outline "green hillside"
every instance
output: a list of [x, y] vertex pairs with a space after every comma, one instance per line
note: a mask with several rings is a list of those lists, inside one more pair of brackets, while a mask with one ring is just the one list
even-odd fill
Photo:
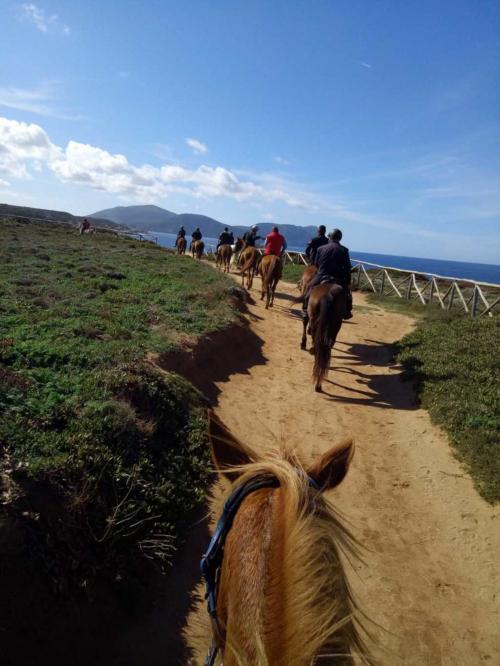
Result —
[[66, 226], [1, 218], [0, 272], [3, 294], [0, 306], [0, 465], [4, 499], [0, 509], [16, 519], [38, 561], [60, 585], [77, 584], [102, 574], [113, 579], [147, 556], [168, 565], [181, 528], [204, 496], [208, 475], [208, 457], [205, 433], [205, 400], [185, 379], [158, 366], [154, 360], [181, 348], [187, 338], [193, 343], [207, 332], [225, 328], [238, 318], [227, 289], [232, 283], [222, 275], [187, 257], [178, 257], [153, 244], [118, 238], [111, 234], [80, 236]]

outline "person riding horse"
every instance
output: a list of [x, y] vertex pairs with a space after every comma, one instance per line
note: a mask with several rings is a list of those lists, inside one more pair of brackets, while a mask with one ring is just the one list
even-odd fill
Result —
[[275, 226], [270, 233], [266, 236], [266, 240], [264, 250], [264, 256], [271, 255], [271, 254], [276, 256], [281, 257], [284, 251], [286, 250], [287, 244], [285, 237], [281, 234], [280, 234], [277, 226]]
[[192, 233], [191, 236], [190, 250], [191, 252], [192, 246], [194, 241], [201, 240], [202, 238], [202, 234], [198, 226]]
[[228, 227], [225, 227], [223, 232], [220, 234], [217, 245], [216, 249], [216, 253], [217, 252], [220, 246], [225, 244], [229, 245], [233, 245], [234, 243], [234, 236], [232, 232], [229, 232]]
[[328, 239], [326, 235], [326, 227], [323, 225], [319, 225], [317, 232], [317, 236], [316, 236], [310, 240], [305, 250], [305, 254], [308, 260], [310, 265], [314, 265], [317, 251], [320, 247], [328, 243]]
[[256, 241], [262, 239], [262, 237], [257, 235], [259, 228], [257, 225], [253, 225], [250, 230], [245, 233], [242, 240], [246, 242], [246, 246], [255, 247]]
[[181, 226], [177, 234], [177, 239], [181, 238], [185, 238], [186, 234], [186, 232], [183, 226]]
[[329, 235], [329, 242], [317, 248], [315, 259], [315, 265], [318, 269], [316, 274], [309, 283], [304, 299], [303, 308], [304, 316], [307, 316], [307, 306], [312, 289], [316, 286], [324, 282], [331, 281], [337, 283], [345, 289], [347, 297], [345, 319], [352, 319], [352, 295], [350, 290], [351, 278], [351, 265], [348, 248], [340, 244], [342, 237], [342, 232], [338, 229], [334, 229]]

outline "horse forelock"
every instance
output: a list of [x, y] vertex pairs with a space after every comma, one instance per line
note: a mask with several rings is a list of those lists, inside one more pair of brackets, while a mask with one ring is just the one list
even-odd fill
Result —
[[[242, 513], [239, 523], [235, 522], [232, 542], [233, 556], [243, 561], [251, 556], [248, 552], [233, 553], [243, 543], [248, 550], [258, 539], [243, 538], [260, 524], [260, 553], [252, 555], [268, 560], [259, 564], [258, 569], [266, 572], [263, 587], [242, 579], [244, 568], [233, 566], [230, 576], [222, 579], [231, 581], [228, 586], [246, 590], [249, 585], [260, 598], [253, 601], [264, 608], [257, 626], [252, 625], [252, 636], [227, 636], [227, 645], [236, 664], [251, 649], [253, 662], [261, 666], [281, 665], [302, 666], [321, 656], [320, 663], [337, 663], [353, 652], [362, 658], [366, 651], [357, 629], [355, 616], [357, 612], [346, 578], [342, 558], [353, 559], [360, 557], [358, 546], [339, 515], [328, 501], [310, 486], [308, 477], [296, 454], [287, 448], [274, 452], [263, 461], [251, 463], [239, 468], [240, 475], [235, 484], [243, 484], [256, 476], [269, 475], [279, 479], [279, 488], [261, 490], [260, 502], [254, 498], [254, 510], [251, 504]], [[265, 542], [266, 529], [271, 536], [271, 545], [266, 549]], [[238, 613], [238, 604], [232, 604], [232, 613]], [[250, 516], [249, 509], [258, 511], [259, 515]], [[229, 589], [221, 592], [225, 595], [232, 594]], [[251, 618], [245, 617], [244, 622], [251, 622]], [[252, 648], [245, 641], [253, 643]]]

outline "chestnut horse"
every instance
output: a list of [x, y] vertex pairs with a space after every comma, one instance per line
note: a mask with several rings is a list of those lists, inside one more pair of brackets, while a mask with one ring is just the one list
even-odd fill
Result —
[[313, 277], [317, 272], [317, 267], [313, 265], [308, 265], [304, 270], [298, 285], [301, 292], [301, 296], [304, 297], [309, 283]]
[[242, 251], [239, 258], [240, 268], [242, 279], [242, 286], [244, 286], [245, 280], [245, 274], [247, 278], [247, 288], [251, 289], [253, 282], [254, 275], [256, 274], [260, 261], [260, 255], [255, 247], [247, 246]]
[[[235, 438], [215, 415], [209, 413], [209, 438], [213, 461], [227, 489], [225, 510], [216, 531], [220, 536], [222, 524], [225, 536], [207, 577], [214, 575], [212, 629], [208, 625], [208, 612], [192, 614], [186, 636], [194, 655], [193, 663], [201, 664], [212, 640], [212, 648], [204, 663], [228, 666], [309, 666], [313, 664], [352, 664], [355, 656], [365, 663], [370, 663], [358, 629], [358, 611], [352, 598], [340, 555], [341, 551], [350, 560], [358, 555], [358, 546], [322, 493], [339, 485], [347, 473], [354, 451], [353, 441], [349, 439], [322, 454], [306, 469], [295, 453], [286, 450], [269, 452], [261, 456]], [[215, 536], [201, 562], [206, 562], [214, 542], [220, 537]], [[220, 515], [220, 508], [213, 506], [216, 515]], [[231, 518], [227, 523], [228, 505]]]
[[233, 252], [233, 263], [234, 263], [238, 266], [240, 266], [240, 260], [241, 252], [244, 248], [246, 244], [244, 240], [242, 238], [238, 237], [237, 238], [233, 247], [232, 246]]
[[266, 309], [273, 306], [276, 287], [282, 275], [282, 264], [280, 258], [274, 255], [265, 255], [261, 260], [259, 266], [259, 271], [262, 281], [261, 290], [261, 299], [262, 301], [266, 295]]
[[192, 244], [191, 249], [193, 258], [195, 258], [196, 257], [199, 261], [202, 258], [204, 250], [204, 242], [201, 240], [196, 240], [192, 242]]
[[315, 286], [310, 293], [306, 316], [303, 321], [303, 333], [301, 343], [301, 348], [306, 350], [306, 332], [310, 332], [312, 339], [312, 346], [311, 351], [314, 355], [313, 377], [316, 391], [321, 392], [322, 388], [322, 382], [328, 373], [331, 357], [331, 351], [341, 327], [346, 310], [346, 291], [341, 285], [328, 283]]
[[187, 243], [186, 238], [181, 236], [177, 238], [176, 243], [177, 253], [180, 255], [184, 255], [186, 251]]
[[222, 244], [218, 249], [216, 259], [216, 265], [219, 269], [223, 269], [225, 273], [230, 273], [230, 266], [232, 254], [232, 250], [231, 245], [227, 244]]

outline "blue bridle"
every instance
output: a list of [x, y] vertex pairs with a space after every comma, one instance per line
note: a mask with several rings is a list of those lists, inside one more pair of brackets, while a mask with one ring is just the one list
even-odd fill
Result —
[[[223, 644], [223, 639], [217, 617], [217, 599], [221, 566], [223, 561], [225, 541], [230, 530], [239, 507], [247, 496], [254, 492], [263, 488], [277, 488], [280, 484], [276, 477], [263, 475], [256, 477], [236, 487], [224, 504], [223, 510], [207, 549], [200, 562], [201, 573], [206, 585], [206, 591], [207, 607], [211, 622], [214, 638], [205, 661], [205, 666], [213, 666], [217, 655]], [[314, 479], [308, 477], [309, 485], [319, 492], [320, 488]]]

